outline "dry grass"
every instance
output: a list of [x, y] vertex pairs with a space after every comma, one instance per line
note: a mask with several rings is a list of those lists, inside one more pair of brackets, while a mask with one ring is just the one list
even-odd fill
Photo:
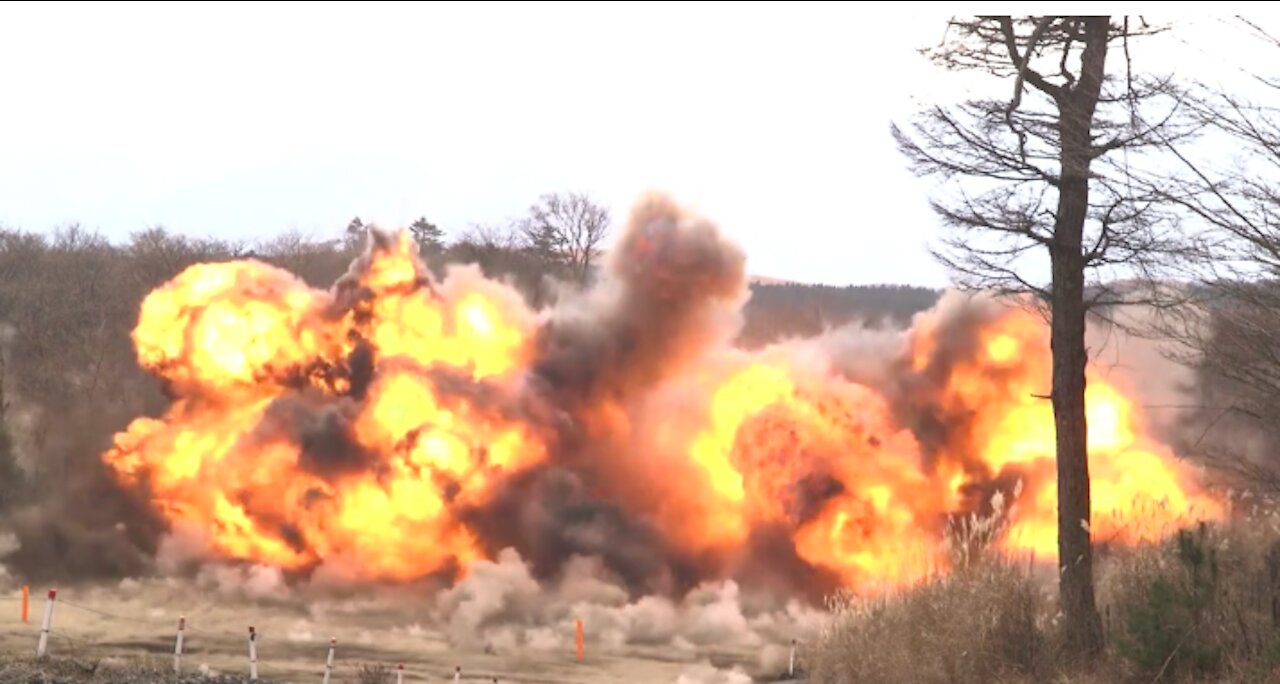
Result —
[[[171, 661], [148, 658], [108, 658], [92, 659], [53, 657], [43, 659], [0, 657], [0, 683], [65, 684], [236, 684], [249, 681], [246, 675], [225, 675], [209, 676], [196, 672], [189, 672], [178, 676], [173, 673]], [[256, 684], [270, 684], [269, 680], [259, 679]]]
[[1028, 565], [993, 556], [990, 543], [1001, 533], [995, 521], [970, 520], [951, 529], [952, 574], [896, 595], [871, 601], [839, 596], [832, 603], [833, 619], [822, 637], [803, 654], [811, 682], [826, 684], [1004, 684], [1164, 682], [1213, 682], [1221, 684], [1280, 684], [1280, 514], [1255, 513], [1225, 527], [1193, 526], [1154, 544], [1115, 552], [1098, 562], [1098, 595], [1106, 616], [1107, 650], [1101, 661], [1083, 662], [1058, 647], [1056, 585], [1034, 574]]
[[384, 665], [372, 664], [374, 665], [363, 665], [357, 671], [355, 679], [355, 684], [390, 684], [393, 680], [392, 671]]
[[933, 581], [897, 597], [871, 601], [843, 598], [835, 601], [836, 620], [806, 657], [811, 681], [836, 683], [937, 684], [1020, 681], [1039, 672], [1051, 648], [1046, 620], [1048, 597], [1041, 586], [1012, 564], [991, 562]]

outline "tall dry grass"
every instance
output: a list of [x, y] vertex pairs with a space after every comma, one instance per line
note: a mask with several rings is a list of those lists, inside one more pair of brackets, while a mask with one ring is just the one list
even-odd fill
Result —
[[1220, 525], [1190, 524], [1150, 543], [1101, 553], [1097, 566], [1098, 601], [1103, 614], [1108, 647], [1100, 660], [1086, 661], [1060, 647], [1056, 588], [1052, 572], [992, 551], [1004, 529], [998, 505], [992, 517], [962, 520], [949, 529], [948, 544], [953, 572], [904, 591], [873, 599], [842, 595], [830, 601], [831, 620], [819, 639], [804, 651], [803, 660], [810, 682], [825, 684], [967, 684], [1185, 682], [1280, 684], [1280, 511], [1267, 503]]
[[968, 517], [953, 522], [945, 538], [952, 572], [901, 592], [869, 598], [848, 594], [838, 595], [828, 604], [833, 617], [828, 627], [806, 652], [804, 660], [810, 681], [834, 683], [947, 684], [1027, 681], [1043, 670], [1051, 650], [1049, 596], [1041, 582], [1035, 580], [1026, 564], [992, 554], [993, 544], [1006, 531], [1001, 499], [993, 501], [994, 514], [986, 517]]

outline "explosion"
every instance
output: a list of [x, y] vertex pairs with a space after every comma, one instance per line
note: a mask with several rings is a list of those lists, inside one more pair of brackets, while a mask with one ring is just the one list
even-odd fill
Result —
[[[742, 254], [706, 221], [688, 217], [663, 197], [641, 201], [599, 281], [544, 311], [531, 311], [515, 291], [469, 267], [453, 267], [440, 282], [424, 269], [408, 236], [371, 233], [369, 250], [330, 291], [314, 290], [287, 272], [256, 261], [203, 264], [187, 269], [144, 299], [134, 337], [140, 363], [163, 381], [173, 400], [164, 417], [136, 419], [103, 457], [122, 484], [143, 491], [168, 522], [199, 531], [218, 555], [306, 573], [322, 567], [359, 581], [463, 575], [474, 562], [512, 546], [543, 575], [555, 574], [573, 556], [596, 557], [638, 591], [682, 590], [711, 577], [779, 578], [794, 585], [820, 580], [864, 590], [913, 582], [947, 569], [947, 525], [967, 515], [999, 516], [1004, 523], [997, 542], [1004, 551], [1056, 558], [1056, 491], [1047, 330], [1031, 312], [950, 294], [883, 349], [854, 359], [831, 342], [861, 333], [853, 328], [748, 353], [731, 344], [747, 297]], [[1090, 372], [1087, 398], [1095, 538], [1125, 544], [1162, 534], [1190, 518], [1219, 518], [1224, 511], [1165, 446], [1144, 431], [1142, 412], [1121, 388]]]
[[379, 238], [369, 255], [331, 292], [316, 292], [288, 274], [258, 262], [203, 264], [188, 269], [145, 299], [134, 337], [141, 363], [162, 378], [177, 398], [163, 420], [138, 419], [120, 436], [106, 459], [126, 483], [146, 485], [166, 518], [195, 524], [223, 554], [293, 569], [331, 560], [371, 576], [408, 579], [454, 563], [465, 565], [480, 555], [473, 535], [450, 514], [450, 507], [481, 503], [492, 480], [544, 459], [542, 444], [516, 416], [504, 395], [527, 350], [528, 323], [500, 309], [511, 304], [480, 289], [444, 300], [422, 276], [408, 237]]

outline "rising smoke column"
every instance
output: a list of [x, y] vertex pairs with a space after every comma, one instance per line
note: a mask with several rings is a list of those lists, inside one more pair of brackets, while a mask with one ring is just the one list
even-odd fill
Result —
[[[686, 498], [673, 498], [672, 481], [702, 476], [678, 449], [646, 442], [656, 428], [646, 411], [668, 412], [674, 405], [651, 406], [654, 395], [674, 379], [685, 377], [711, 352], [729, 349], [746, 296], [744, 255], [709, 222], [685, 215], [668, 198], [650, 195], [637, 204], [597, 286], [565, 298], [552, 311], [537, 337], [537, 352], [530, 371], [548, 400], [573, 417], [559, 431], [552, 461], [510, 485], [496, 507], [476, 513], [475, 524], [487, 530], [493, 552], [506, 545], [517, 546], [542, 576], [553, 574], [570, 555], [601, 556], [634, 590], [663, 591], [690, 587], [715, 561], [674, 543], [663, 507], [678, 507], [685, 515]], [[518, 530], [507, 521], [521, 520]]]
[[[734, 576], [751, 585], [820, 594], [840, 583], [865, 589], [914, 581], [947, 567], [944, 532], [953, 516], [988, 511], [997, 492], [1014, 511], [1004, 549], [1054, 556], [1054, 516], [1052, 411], [1042, 397], [1049, 367], [1044, 325], [1026, 311], [950, 296], [899, 335], [849, 329], [748, 353], [732, 346], [747, 295], [743, 255], [716, 227], [657, 195], [638, 202], [598, 281], [541, 312], [530, 311], [515, 292], [469, 268], [455, 268], [439, 283], [419, 264], [408, 236], [373, 235], [367, 252], [330, 291], [314, 290], [284, 271], [253, 261], [195, 265], [147, 297], [134, 337], [141, 363], [163, 381], [175, 400], [163, 418], [136, 420], [103, 458], [124, 486], [147, 496], [164, 519], [201, 533], [219, 555], [307, 572], [319, 567], [354, 580], [408, 580], [435, 575], [455, 579], [477, 561], [514, 547], [539, 579], [558, 575], [573, 558], [592, 557], [635, 593], [684, 593], [704, 580]], [[1091, 376], [1089, 397], [1095, 500], [1120, 511], [1111, 523], [1095, 516], [1095, 530], [1123, 542], [1197, 512], [1212, 518], [1222, 512], [1164, 447], [1143, 432], [1140, 413], [1117, 387]]]

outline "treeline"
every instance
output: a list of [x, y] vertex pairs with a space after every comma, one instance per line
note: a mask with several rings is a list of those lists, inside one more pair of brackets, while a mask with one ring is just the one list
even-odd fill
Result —
[[829, 328], [856, 321], [872, 327], [906, 327], [914, 315], [933, 306], [941, 294], [941, 290], [904, 285], [836, 286], [789, 283], [755, 283], [751, 285], [752, 296], [746, 309], [746, 320], [739, 341], [742, 346], [752, 348], [789, 336], [814, 336]]

